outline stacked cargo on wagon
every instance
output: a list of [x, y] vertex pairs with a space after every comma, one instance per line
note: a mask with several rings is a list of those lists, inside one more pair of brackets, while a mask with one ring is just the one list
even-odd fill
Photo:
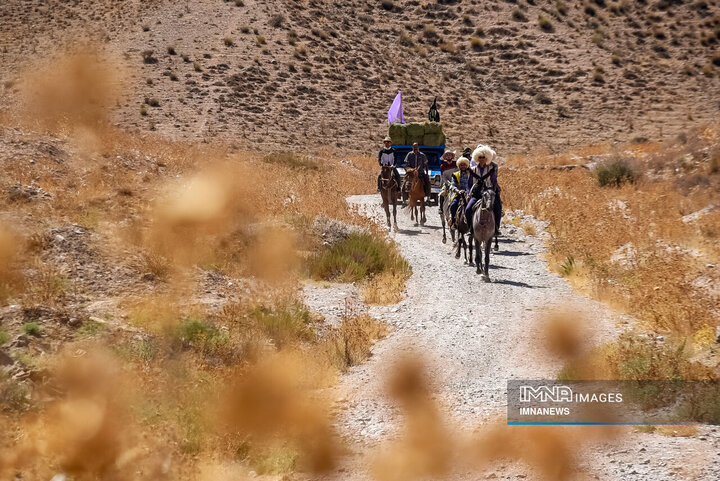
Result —
[[394, 122], [389, 125], [388, 132], [392, 145], [396, 152], [396, 160], [401, 177], [405, 176], [405, 159], [408, 153], [412, 151], [412, 144], [416, 142], [420, 145], [420, 151], [425, 154], [428, 160], [428, 172], [431, 182], [431, 200], [437, 202], [438, 195], [442, 185], [440, 167], [442, 155], [445, 149], [445, 137], [441, 123], [425, 121], [405, 123]]

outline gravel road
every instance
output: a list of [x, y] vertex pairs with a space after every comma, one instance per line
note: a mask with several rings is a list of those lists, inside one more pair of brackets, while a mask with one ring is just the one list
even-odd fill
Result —
[[[390, 233], [413, 268], [405, 299], [395, 306], [370, 306], [369, 314], [389, 322], [394, 332], [375, 346], [368, 362], [351, 370], [337, 385], [337, 423], [339, 431], [352, 447], [342, 479], [369, 479], [366, 455], [397, 435], [402, 421], [399, 409], [384, 397], [384, 382], [394, 363], [403, 353], [420, 353], [426, 361], [437, 399], [448, 422], [467, 430], [485, 423], [504, 419], [506, 412], [506, 382], [510, 379], [554, 379], [561, 366], [560, 361], [542, 353], [537, 316], [559, 306], [569, 307], [592, 322], [590, 335], [596, 344], [610, 339], [633, 321], [597, 302], [579, 295], [559, 276], [550, 272], [542, 257], [544, 224], [527, 216], [522, 222], [535, 224], [537, 235], [528, 236], [520, 229], [505, 223], [499, 252], [491, 254], [490, 283], [484, 283], [473, 269], [453, 257], [448, 233], [448, 244], [444, 245], [436, 206], [427, 210], [428, 224], [422, 227], [415, 227], [404, 212], [398, 211], [399, 233]], [[696, 436], [684, 438], [628, 431], [621, 439], [585, 448], [582, 459], [590, 479], [645, 480], [705, 479], [720, 480], [720, 432], [715, 428], [701, 428]], [[311, 308], [332, 317], [342, 310], [347, 297], [358, 299], [353, 286], [341, 285], [328, 288], [307, 286], [306, 299]], [[362, 213], [385, 224], [385, 218], [375, 194], [349, 197], [348, 202]], [[526, 466], [507, 464], [482, 476], [504, 479], [537, 479]], [[458, 473], [457, 479], [478, 479], [477, 475]]]

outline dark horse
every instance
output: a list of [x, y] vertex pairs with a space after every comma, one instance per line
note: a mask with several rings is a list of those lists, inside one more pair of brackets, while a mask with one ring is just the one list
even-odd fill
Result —
[[[465, 214], [465, 210], [467, 203], [464, 191], [460, 191], [455, 195], [458, 197], [459, 201], [454, 221], [454, 226], [456, 229], [458, 234], [457, 243], [456, 259], [460, 259], [460, 252], [462, 247], [465, 261], [469, 263], [469, 265], [473, 265], [472, 251], [473, 247], [473, 239], [471, 231], [471, 226], [467, 224], [467, 219]], [[465, 239], [466, 233], [468, 236], [469, 246]]]
[[[473, 217], [472, 236], [475, 240], [475, 258], [477, 269], [477, 274], [483, 273], [484, 282], [490, 282], [489, 271], [489, 258], [493, 236], [495, 236], [496, 248], [497, 251], [497, 238], [495, 235], [495, 227], [496, 227], [493, 209], [495, 198], [495, 191], [491, 188], [485, 188], [479, 187], [483, 184], [476, 184], [473, 188], [473, 194], [477, 194], [476, 187], [482, 190], [478, 199], [473, 207]], [[481, 249], [484, 249], [484, 260], [481, 254]]]
[[383, 166], [381, 172], [381, 188], [380, 192], [387, 219], [387, 225], [389, 230], [391, 227], [391, 222], [389, 204], [392, 203], [393, 208], [392, 215], [393, 219], [392, 226], [393, 230], [397, 233], [398, 227], [396, 218], [397, 212], [397, 199], [400, 186], [399, 187], [393, 174], [393, 166]]

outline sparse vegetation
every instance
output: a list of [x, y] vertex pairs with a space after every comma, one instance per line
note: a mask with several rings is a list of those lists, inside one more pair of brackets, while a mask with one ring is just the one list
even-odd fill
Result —
[[177, 54], [176, 50], [174, 46], [168, 46], [167, 49], [167, 53], [170, 55], [175, 55]]
[[470, 43], [473, 50], [477, 51], [481, 51], [483, 48], [484, 44], [481, 38], [476, 36], [472, 37]]
[[24, 332], [28, 335], [34, 336], [36, 337], [40, 336], [41, 332], [41, 330], [40, 325], [36, 322], [32, 321], [34, 322], [28, 322], [24, 324]]
[[523, 11], [517, 8], [513, 10], [512, 14], [512, 18], [514, 21], [521, 22], [527, 22], [527, 17]]
[[158, 63], [158, 59], [153, 55], [153, 50], [146, 50], [142, 52], [143, 63], [148, 64], [153, 64]]
[[553, 32], [554, 28], [552, 23], [548, 18], [541, 14], [541, 15], [538, 16], [538, 24], [542, 30], [546, 31], [547, 32]]
[[399, 41], [401, 45], [409, 47], [414, 45], [414, 42], [412, 38], [407, 32], [403, 31], [404, 32], [401, 32], [399, 37]]
[[310, 275], [314, 278], [342, 282], [355, 282], [360, 281], [370, 276], [377, 275], [386, 271], [407, 272], [409, 268], [408, 264], [398, 253], [395, 247], [386, 241], [370, 234], [353, 234], [346, 239], [322, 251], [311, 260], [309, 266]]
[[566, 4], [566, 3], [561, 0], [557, 0], [555, 4], [556, 5], [556, 9], [559, 14], [565, 17], [568, 13], [568, 8]]
[[318, 170], [319, 167], [317, 161], [305, 155], [297, 154], [293, 152], [276, 152], [265, 155], [263, 159], [264, 162], [274, 164], [281, 164], [292, 169]]
[[274, 28], [282, 28], [285, 22], [285, 18], [284, 15], [280, 14], [275, 14], [270, 17], [269, 21], [269, 25]]
[[227, 47], [231, 47], [235, 45], [234, 40], [230, 37], [225, 37], [223, 40], [224, 45]]
[[630, 166], [627, 160], [620, 159], [617, 159], [598, 165], [595, 170], [595, 175], [600, 186], [605, 187], [619, 187], [625, 183], [634, 183], [637, 179], [638, 175]]

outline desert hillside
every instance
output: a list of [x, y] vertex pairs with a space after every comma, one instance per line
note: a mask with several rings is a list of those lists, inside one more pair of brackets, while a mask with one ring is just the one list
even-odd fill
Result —
[[212, 0], [100, 2], [8, 0], [0, 4], [0, 55], [3, 61], [1, 106], [15, 105], [26, 67], [81, 39], [122, 64], [127, 73], [124, 99], [115, 108], [115, 121], [126, 129], [159, 132], [177, 140], [208, 140], [219, 137], [249, 149], [299, 149], [325, 144], [345, 151], [374, 149], [384, 130], [386, 111], [398, 90], [402, 90], [408, 119], [422, 119], [435, 95], [453, 148], [484, 141], [497, 147], [502, 155], [546, 148], [551, 151], [603, 141], [668, 138], [718, 117], [720, 9], [716, 1], [540, 1], [440, 1]]

